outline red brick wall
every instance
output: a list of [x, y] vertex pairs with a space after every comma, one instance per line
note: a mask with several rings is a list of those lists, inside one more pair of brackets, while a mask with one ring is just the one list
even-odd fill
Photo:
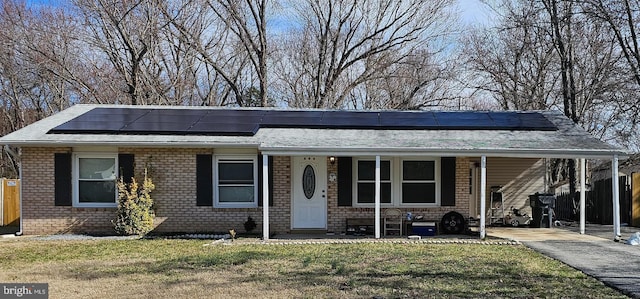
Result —
[[[152, 194], [156, 207], [156, 225], [155, 232], [226, 232], [232, 228], [239, 232], [244, 232], [244, 222], [251, 216], [258, 226], [253, 232], [258, 234], [262, 229], [262, 207], [254, 208], [217, 208], [205, 206], [196, 206], [196, 154], [211, 154], [212, 150], [200, 149], [120, 148], [119, 153], [134, 153], [136, 168], [136, 174], [142, 173], [146, 164], [151, 165], [153, 180], [156, 188]], [[274, 157], [274, 189], [274, 205], [269, 207], [270, 217], [270, 232], [275, 233], [287, 232], [289, 227], [290, 177], [290, 157]], [[261, 172], [261, 164], [257, 170]]]
[[110, 221], [115, 213], [115, 208], [79, 208], [54, 206], [54, 153], [72, 152], [70, 148], [23, 148], [21, 161], [22, 165], [22, 217], [24, 234], [48, 234], [78, 232], [113, 232]]
[[[425, 220], [435, 220], [439, 221], [448, 211], [456, 211], [467, 217], [469, 210], [469, 197], [468, 193], [469, 185], [469, 158], [459, 157], [456, 160], [456, 206], [420, 208], [399, 208], [405, 213], [410, 212], [415, 215], [423, 215]], [[340, 233], [345, 232], [346, 228], [346, 218], [375, 218], [375, 208], [349, 207], [339, 207], [337, 204], [337, 182], [328, 182], [328, 230], [333, 232]], [[328, 173], [332, 172], [337, 173], [337, 162], [335, 166], [328, 164]], [[381, 216], [384, 216], [384, 208], [381, 208]]]
[[[120, 148], [118, 153], [131, 153], [135, 155], [136, 175], [140, 176], [147, 164], [156, 189], [152, 194], [156, 207], [156, 232], [227, 232], [230, 228], [240, 232], [244, 232], [243, 224], [250, 215], [258, 225], [254, 232], [259, 233], [262, 229], [262, 208], [228, 208], [224, 209], [196, 206], [196, 154], [211, 154], [213, 150], [207, 149], [154, 148]], [[54, 153], [71, 152], [71, 148], [27, 148], [22, 148], [23, 216], [23, 233], [28, 234], [49, 234], [75, 232], [109, 233], [113, 232], [111, 221], [115, 216], [115, 208], [79, 208], [54, 206]], [[274, 156], [273, 183], [274, 205], [269, 208], [271, 233], [289, 233], [291, 225], [291, 157]], [[457, 186], [456, 207], [418, 208], [402, 208], [404, 212], [410, 211], [415, 214], [423, 214], [426, 219], [438, 220], [447, 212], [455, 210], [466, 216], [468, 212], [468, 158], [457, 158], [456, 174]], [[337, 207], [337, 182], [328, 182], [327, 198], [328, 202], [327, 214], [327, 230], [339, 233], [345, 231], [346, 218], [373, 218], [374, 208]], [[327, 160], [328, 173], [337, 173], [337, 163], [331, 165]]]

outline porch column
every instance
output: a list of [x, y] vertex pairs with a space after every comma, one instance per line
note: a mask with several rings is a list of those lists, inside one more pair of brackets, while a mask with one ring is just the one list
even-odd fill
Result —
[[586, 220], [585, 218], [586, 212], [586, 159], [582, 158], [580, 161], [580, 218], [580, 234], [585, 234], [585, 226]]
[[621, 236], [620, 227], [620, 216], [619, 193], [619, 184], [618, 161], [618, 156], [617, 154], [613, 156], [612, 163], [612, 179], [613, 217], [614, 241], [619, 241]]
[[263, 241], [269, 240], [269, 181], [268, 177], [269, 173], [269, 162], [268, 164], [269, 159], [268, 155], [263, 155], [262, 172], [262, 178], [263, 176], [262, 185], [263, 193], [262, 197], [263, 217]]
[[375, 239], [379, 239], [381, 236], [380, 217], [381, 219], [380, 203], [381, 199], [380, 198], [381, 173], [380, 168], [380, 157], [378, 154], [375, 161], [375, 220]]
[[482, 155], [481, 158], [481, 167], [480, 190], [480, 211], [481, 209], [480, 218], [480, 222], [479, 226], [480, 234], [480, 238], [483, 239], [486, 237], [485, 223], [486, 221], [486, 156]]

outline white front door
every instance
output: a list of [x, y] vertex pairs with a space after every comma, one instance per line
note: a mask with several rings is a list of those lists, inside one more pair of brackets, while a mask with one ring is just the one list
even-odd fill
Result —
[[302, 157], [293, 157], [293, 167], [292, 182], [293, 186], [292, 201], [292, 229], [326, 229], [327, 225], [327, 199], [326, 195], [327, 179], [327, 174], [326, 157], [318, 156], [306, 156]]

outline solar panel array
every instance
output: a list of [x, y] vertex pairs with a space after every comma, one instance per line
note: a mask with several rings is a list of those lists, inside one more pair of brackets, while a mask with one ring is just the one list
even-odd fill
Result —
[[56, 134], [143, 134], [187, 135], [254, 136], [260, 128], [309, 128], [332, 129], [376, 129], [435, 130], [527, 130], [546, 131], [558, 129], [541, 114], [536, 112], [486, 112], [464, 111], [460, 112], [410, 111], [370, 111], [308, 110], [208, 109], [162, 109], [140, 108], [95, 108], [49, 131]]

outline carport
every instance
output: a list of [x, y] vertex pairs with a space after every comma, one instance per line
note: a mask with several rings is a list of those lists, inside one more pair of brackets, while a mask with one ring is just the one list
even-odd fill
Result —
[[[620, 208], [619, 191], [618, 166], [620, 153], [614, 153], [610, 156], [576, 152], [575, 154], [552, 154], [540, 152], [535, 158], [560, 159], [577, 159], [579, 162], [579, 190], [586, 190], [586, 159], [596, 159], [601, 160], [610, 159], [612, 166], [612, 195], [611, 193], [613, 208], [613, 238], [616, 242], [621, 238], [620, 223]], [[481, 211], [487, 211], [486, 203], [488, 198], [487, 195], [487, 155], [482, 155], [480, 169], [480, 196], [479, 203]], [[580, 192], [580, 218], [579, 223], [580, 225], [579, 234], [585, 234], [586, 226], [586, 192]], [[480, 224], [479, 229], [481, 238], [486, 237], [486, 225], [487, 227], [486, 213], [480, 213]], [[518, 157], [522, 157], [520, 154]]]

